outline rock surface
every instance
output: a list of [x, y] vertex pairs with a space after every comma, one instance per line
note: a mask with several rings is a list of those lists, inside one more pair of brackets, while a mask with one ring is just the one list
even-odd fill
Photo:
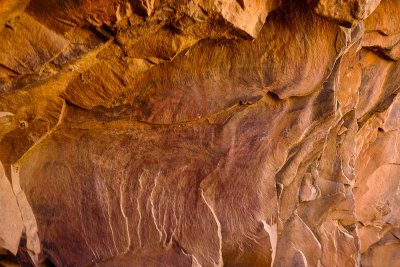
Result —
[[135, 0], [66, 1], [54, 0], [1, 0], [0, 8], [0, 266], [312, 266], [400, 266], [400, 0], [354, 0], [348, 1], [298, 0]]

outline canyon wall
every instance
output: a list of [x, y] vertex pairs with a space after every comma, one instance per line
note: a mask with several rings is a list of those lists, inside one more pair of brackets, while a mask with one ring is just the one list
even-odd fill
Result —
[[366, 266], [400, 266], [400, 0], [63, 0], [0, 0], [0, 266], [190, 266], [194, 267], [223, 266]]

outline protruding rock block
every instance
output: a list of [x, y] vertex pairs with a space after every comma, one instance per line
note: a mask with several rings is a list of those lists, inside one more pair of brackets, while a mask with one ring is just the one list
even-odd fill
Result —
[[381, 0], [339, 0], [335, 1], [329, 0], [307, 0], [313, 9], [315, 13], [338, 23], [343, 26], [350, 27], [365, 19], [376, 9], [379, 4]]

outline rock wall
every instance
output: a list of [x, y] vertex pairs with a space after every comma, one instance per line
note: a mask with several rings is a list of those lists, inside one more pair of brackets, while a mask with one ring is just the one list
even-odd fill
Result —
[[0, 0], [0, 265], [18, 264], [22, 266], [221, 266], [400, 266], [400, 0], [357, 0], [339, 1], [317, 0], [157, 0]]

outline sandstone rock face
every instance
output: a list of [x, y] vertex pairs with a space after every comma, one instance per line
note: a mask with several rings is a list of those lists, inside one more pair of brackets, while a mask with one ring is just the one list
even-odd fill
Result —
[[339, 0], [335, 1], [325, 0], [307, 0], [314, 10], [314, 12], [328, 19], [330, 19], [342, 25], [351, 27], [358, 23], [359, 21], [367, 18], [375, 9], [379, 4], [381, 0]]
[[65, 0], [0, 1], [0, 266], [275, 266], [400, 266], [400, 0], [309, 1], [305, 0], [135, 0]]

